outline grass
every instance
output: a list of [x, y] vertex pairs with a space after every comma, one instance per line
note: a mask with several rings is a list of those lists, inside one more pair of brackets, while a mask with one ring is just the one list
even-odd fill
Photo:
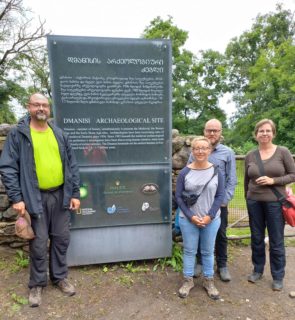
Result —
[[295, 247], [295, 237], [289, 237], [285, 238], [285, 246], [288, 247]]
[[13, 263], [12, 263], [4, 258], [1, 257], [0, 260], [0, 270], [4, 270], [8, 272], [9, 273], [15, 273], [19, 272], [22, 268], [27, 268], [29, 264], [29, 260], [25, 253], [21, 250], [16, 250], [16, 255], [14, 260]]
[[238, 183], [235, 189], [234, 197], [233, 198], [230, 202], [229, 204], [229, 208], [234, 209], [234, 208], [247, 210], [246, 209], [246, 204], [244, 196], [244, 161], [242, 160], [237, 160], [236, 163], [236, 167], [237, 181]]
[[250, 227], [246, 227], [242, 228], [228, 228], [227, 231], [227, 235], [230, 236], [241, 236], [250, 235]]
[[[249, 227], [245, 227], [243, 228], [228, 228], [227, 231], [227, 235], [228, 237], [233, 236], [237, 237], [244, 236], [250, 236], [251, 232]], [[249, 239], [247, 238], [248, 239], [233, 240], [234, 244], [243, 245], [247, 246], [250, 245], [250, 237]]]
[[[227, 231], [227, 236], [237, 236], [235, 237], [243, 236], [247, 236], [248, 234], [249, 238], [251, 234], [250, 229], [250, 227], [244, 227], [242, 228], [228, 228]], [[247, 246], [251, 244], [251, 242], [250, 238], [245, 239], [236, 240], [230, 241], [234, 244], [243, 245]], [[295, 237], [285, 237], [285, 246], [288, 247], [295, 247]], [[267, 235], [267, 229], [266, 231], [266, 237]]]
[[10, 265], [10, 268], [11, 272], [15, 273], [20, 271], [23, 268], [27, 268], [29, 264], [29, 260], [25, 253], [21, 250], [16, 250], [16, 252], [15, 263]]
[[132, 276], [126, 275], [122, 275], [120, 276], [115, 278], [114, 280], [122, 285], [128, 287], [126, 288], [130, 288], [133, 285], [134, 281], [131, 277]]
[[133, 261], [129, 262], [120, 264], [121, 269], [122, 268], [126, 271], [131, 273], [144, 272], [148, 272], [149, 270], [150, 269], [146, 266], [145, 266], [135, 265], [137, 264]]
[[22, 267], [20, 268], [24, 268], [28, 267], [29, 263], [29, 259], [28, 258], [25, 254], [24, 251], [20, 250], [17, 250], [16, 253], [16, 262], [17, 266]]
[[180, 272], [182, 269], [183, 264], [182, 257], [183, 259], [182, 253], [182, 249], [181, 245], [175, 242], [173, 244], [172, 252], [172, 256], [170, 257], [157, 259], [155, 264], [153, 268], [153, 271], [157, 271], [159, 267], [162, 270], [169, 266], [176, 272]]
[[0, 270], [5, 270], [7, 268], [8, 264], [8, 263], [4, 258], [0, 258]]
[[16, 303], [20, 305], [24, 305], [28, 304], [28, 299], [22, 296], [15, 294], [17, 293], [12, 293], [11, 296], [12, 300]]

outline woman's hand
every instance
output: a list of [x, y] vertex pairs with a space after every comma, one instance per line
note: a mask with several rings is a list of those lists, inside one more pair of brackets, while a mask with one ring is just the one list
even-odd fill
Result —
[[256, 178], [256, 183], [259, 185], [273, 185], [274, 183], [274, 179], [267, 176], [263, 176], [259, 177], [257, 180]]
[[204, 227], [210, 223], [211, 221], [211, 220], [210, 216], [207, 215], [202, 218], [198, 218], [197, 216], [193, 216], [191, 220], [192, 223], [199, 227]]
[[207, 225], [211, 223], [211, 217], [209, 215], [205, 215], [207, 216], [203, 217], [203, 222], [206, 226]]
[[197, 216], [193, 216], [191, 220], [192, 223], [199, 227], [200, 227], [204, 226], [202, 225], [203, 223], [202, 218], [198, 218]]

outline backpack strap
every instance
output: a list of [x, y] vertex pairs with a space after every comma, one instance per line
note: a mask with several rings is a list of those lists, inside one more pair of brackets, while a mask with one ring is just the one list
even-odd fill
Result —
[[202, 190], [200, 193], [201, 194], [205, 189], [210, 182], [218, 172], [218, 166], [217, 166], [213, 164], [214, 170], [212, 177], [207, 181]]

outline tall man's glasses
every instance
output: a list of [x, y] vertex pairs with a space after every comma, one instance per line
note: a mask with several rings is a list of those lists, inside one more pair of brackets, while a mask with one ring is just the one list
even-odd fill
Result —
[[205, 132], [208, 134], [212, 133], [215, 134], [219, 133], [221, 130], [213, 129], [205, 129]]

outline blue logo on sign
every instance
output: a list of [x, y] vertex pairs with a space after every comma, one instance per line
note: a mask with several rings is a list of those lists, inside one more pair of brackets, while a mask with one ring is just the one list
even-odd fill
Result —
[[116, 211], [116, 207], [114, 204], [112, 207], [108, 207], [107, 209], [107, 213], [110, 214], [114, 214]]

